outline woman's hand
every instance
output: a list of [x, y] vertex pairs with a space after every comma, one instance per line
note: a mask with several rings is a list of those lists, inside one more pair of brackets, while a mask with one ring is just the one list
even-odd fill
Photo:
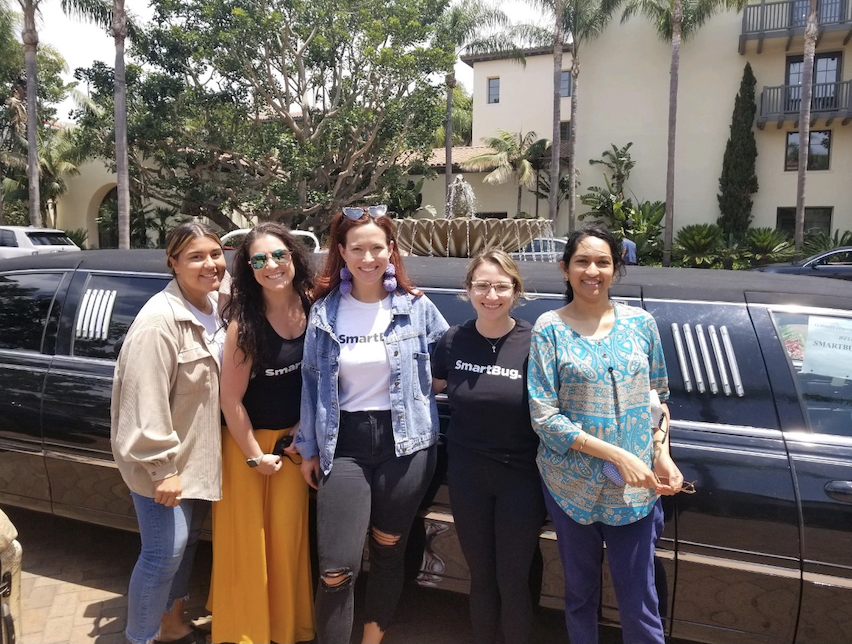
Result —
[[281, 468], [281, 459], [278, 455], [272, 454], [263, 454], [258, 462], [256, 469], [259, 473], [267, 476], [277, 473]]
[[654, 472], [638, 457], [624, 450], [619, 450], [620, 454], [612, 460], [618, 468], [619, 472], [624, 480], [626, 485], [651, 489], [656, 489], [659, 483]]
[[180, 504], [182, 489], [181, 483], [178, 475], [174, 475], [158, 481], [155, 487], [155, 502], [163, 505], [167, 507], [175, 507]]
[[678, 493], [681, 489], [684, 479], [682, 474], [667, 451], [663, 450], [657, 456], [654, 463], [654, 470], [660, 481], [664, 481], [665, 483], [658, 483], [655, 490], [657, 494], [666, 495], [673, 495]]
[[320, 466], [319, 457], [318, 455], [311, 458], [303, 458], [300, 468], [303, 476], [309, 486], [316, 490], [318, 489], [318, 482], [320, 474]]

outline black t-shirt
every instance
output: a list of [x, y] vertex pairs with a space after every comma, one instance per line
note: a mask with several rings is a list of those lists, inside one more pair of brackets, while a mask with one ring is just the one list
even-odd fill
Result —
[[531, 426], [526, 383], [526, 375], [532, 327], [527, 321], [517, 319], [514, 328], [499, 340], [485, 338], [476, 330], [474, 319], [453, 327], [447, 331], [436, 347], [432, 361], [432, 373], [435, 378], [446, 380], [451, 414], [447, 437], [450, 444], [472, 449], [510, 465], [535, 469], [535, 455], [539, 440]]
[[281, 429], [291, 427], [300, 419], [300, 403], [302, 382], [301, 367], [305, 334], [291, 340], [280, 337], [266, 320], [264, 325], [265, 341], [264, 349], [265, 357], [260, 369], [250, 380], [243, 401], [254, 429]]

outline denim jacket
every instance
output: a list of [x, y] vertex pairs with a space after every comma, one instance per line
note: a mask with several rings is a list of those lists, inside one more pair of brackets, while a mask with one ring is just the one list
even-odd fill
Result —
[[[436, 307], [425, 295], [415, 297], [399, 289], [392, 295], [392, 320], [384, 335], [390, 366], [389, 383], [396, 456], [404, 456], [433, 445], [437, 439], [439, 424], [432, 384], [430, 352], [449, 326]], [[312, 306], [304, 344], [300, 426], [294, 443], [303, 457], [311, 458], [319, 454], [321, 470], [327, 475], [331, 469], [340, 425], [339, 391], [338, 383], [340, 347], [334, 329], [341, 296], [337, 288]]]

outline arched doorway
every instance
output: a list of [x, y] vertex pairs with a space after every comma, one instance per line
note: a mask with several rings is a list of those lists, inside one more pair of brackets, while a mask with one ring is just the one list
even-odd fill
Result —
[[117, 204], [117, 188], [113, 187], [103, 198], [98, 209], [97, 221], [98, 233], [98, 248], [118, 248]]

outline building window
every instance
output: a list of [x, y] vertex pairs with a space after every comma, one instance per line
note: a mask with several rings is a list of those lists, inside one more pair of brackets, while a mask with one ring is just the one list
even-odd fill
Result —
[[[831, 225], [832, 213], [833, 209], [830, 207], [812, 207], [805, 208], [804, 223], [804, 234], [823, 232], [830, 235], [832, 229]], [[783, 231], [791, 237], [795, 235], [795, 215], [796, 211], [795, 207], [777, 208], [776, 228]]]
[[[811, 108], [815, 111], [824, 111], [837, 109], [840, 88], [842, 55], [838, 52], [816, 54], [814, 63]], [[804, 65], [802, 55], [787, 57], [785, 108], [785, 112], [791, 113], [800, 112], [801, 85]]]
[[570, 71], [562, 71], [561, 74], [560, 95], [563, 99], [571, 96], [571, 87], [572, 77]]
[[[808, 156], [808, 171], [828, 170], [830, 165], [831, 131], [827, 130], [810, 131], [810, 142]], [[798, 167], [799, 143], [799, 132], [789, 132], [787, 136], [785, 171], [797, 171]]]
[[488, 78], [488, 104], [495, 104], [499, 103], [500, 97], [500, 81], [499, 77], [495, 78]]
[[567, 142], [570, 138], [570, 121], [562, 121], [560, 124], [560, 138], [562, 142]]

